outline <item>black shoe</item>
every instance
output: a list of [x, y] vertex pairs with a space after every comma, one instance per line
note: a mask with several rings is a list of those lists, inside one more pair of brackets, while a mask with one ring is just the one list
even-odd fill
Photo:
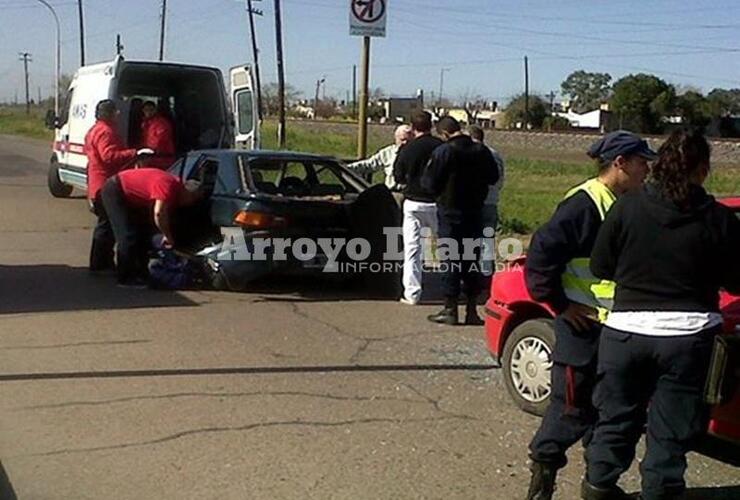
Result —
[[589, 484], [585, 478], [581, 484], [581, 498], [584, 500], [630, 500], [635, 498], [634, 496], [626, 494], [622, 489], [615, 485], [613, 488], [602, 488]]
[[469, 300], [466, 306], [465, 324], [468, 325], [480, 326], [484, 325], [484, 321], [478, 316], [477, 311], [477, 305], [474, 300], [472, 301]]
[[118, 282], [117, 286], [122, 288], [143, 289], [148, 288], [148, 281], [142, 278], [133, 278], [125, 280]]
[[427, 317], [429, 321], [442, 324], [454, 325], [458, 325], [458, 316], [457, 307], [453, 308], [446, 307], [437, 313]]
[[558, 469], [554, 465], [540, 462], [533, 461], [530, 467], [532, 475], [526, 500], [551, 500], [555, 489], [555, 482]]

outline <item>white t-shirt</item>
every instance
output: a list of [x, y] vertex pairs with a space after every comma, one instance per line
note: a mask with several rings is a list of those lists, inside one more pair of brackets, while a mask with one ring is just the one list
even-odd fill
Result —
[[695, 334], [723, 324], [722, 314], [716, 313], [690, 312], [658, 311], [622, 311], [620, 312], [611, 312], [607, 319], [606, 326], [624, 332], [652, 336], [681, 336]]

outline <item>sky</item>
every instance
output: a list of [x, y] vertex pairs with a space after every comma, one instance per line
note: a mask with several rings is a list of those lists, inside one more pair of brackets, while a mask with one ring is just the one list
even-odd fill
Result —
[[[444, 70], [443, 96], [455, 99], [477, 95], [503, 103], [524, 89], [523, 57], [528, 55], [531, 93], [543, 95], [559, 91], [561, 82], [574, 70], [608, 72], [615, 80], [630, 73], [648, 72], [681, 87], [691, 86], [707, 92], [716, 87], [740, 88], [740, 1], [734, 0], [388, 0], [387, 37], [372, 39], [370, 80], [372, 88], [381, 87], [387, 95], [410, 96], [423, 88], [427, 96], [439, 94], [440, 76]], [[345, 99], [352, 86], [352, 65], [359, 65], [361, 38], [349, 36], [349, 0], [282, 0], [286, 82], [312, 98], [317, 80], [325, 77], [325, 95]], [[168, 0], [165, 59], [214, 66], [224, 69], [252, 60], [245, 0]], [[31, 97], [51, 95], [54, 76], [55, 30], [51, 13], [37, 0], [0, 0], [0, 101], [23, 100], [23, 65], [17, 53], [30, 51], [33, 61], [29, 64]], [[106, 61], [114, 58], [116, 33], [121, 35], [127, 60], [155, 60], [158, 55], [161, 0], [84, 0], [86, 62]], [[61, 19], [63, 73], [73, 73], [80, 65], [77, 0], [48, 0]], [[252, 0], [265, 14], [256, 18], [263, 84], [276, 81], [274, 0]]]

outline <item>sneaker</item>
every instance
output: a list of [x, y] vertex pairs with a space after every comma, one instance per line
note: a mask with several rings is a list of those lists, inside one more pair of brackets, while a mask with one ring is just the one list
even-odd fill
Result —
[[412, 306], [415, 306], [419, 304], [419, 301], [416, 301], [410, 300], [404, 297], [401, 297], [399, 300], [400, 303]]

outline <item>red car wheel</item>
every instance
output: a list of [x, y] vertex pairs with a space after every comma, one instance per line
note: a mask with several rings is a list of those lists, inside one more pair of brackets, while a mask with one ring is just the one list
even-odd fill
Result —
[[550, 378], [552, 363], [552, 352], [555, 341], [554, 331], [551, 319], [534, 319], [522, 323], [514, 329], [505, 344], [502, 359], [502, 366], [506, 388], [517, 405], [524, 411], [537, 415], [543, 415], [549, 403], [551, 389]]

